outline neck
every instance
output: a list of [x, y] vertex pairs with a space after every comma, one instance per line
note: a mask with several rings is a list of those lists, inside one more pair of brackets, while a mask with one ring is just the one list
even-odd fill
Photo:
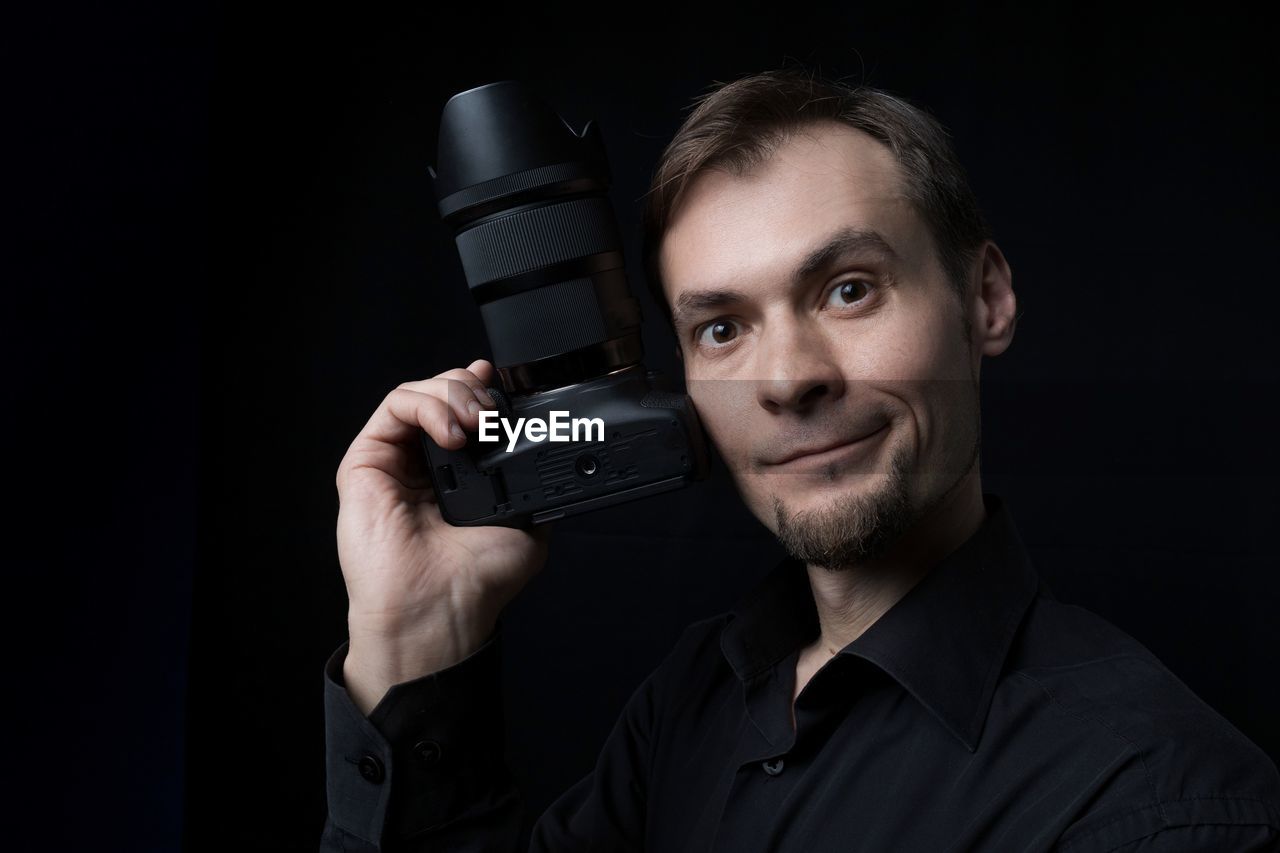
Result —
[[976, 467], [890, 548], [875, 559], [837, 572], [809, 564], [807, 570], [821, 631], [809, 652], [823, 660], [830, 658], [862, 634], [896, 603], [939, 562], [974, 534], [986, 518], [980, 476]]

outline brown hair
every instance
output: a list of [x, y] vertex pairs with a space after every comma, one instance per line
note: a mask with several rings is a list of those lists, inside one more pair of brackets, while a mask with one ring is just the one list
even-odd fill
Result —
[[642, 247], [645, 271], [652, 296], [670, 322], [672, 315], [664, 295], [658, 260], [662, 240], [678, 203], [695, 176], [717, 167], [740, 177], [767, 160], [786, 139], [814, 122], [832, 119], [867, 133], [893, 151], [905, 177], [905, 194], [925, 220], [938, 247], [940, 261], [962, 306], [966, 294], [969, 265], [990, 231], [944, 127], [928, 112], [887, 91], [825, 79], [805, 69], [785, 68], [751, 75], [716, 87], [693, 101], [693, 110], [660, 156], [644, 205]]

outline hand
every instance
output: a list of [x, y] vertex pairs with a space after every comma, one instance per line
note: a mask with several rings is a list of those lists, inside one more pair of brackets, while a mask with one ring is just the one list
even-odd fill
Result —
[[550, 534], [549, 524], [538, 525], [528, 531], [503, 527], [454, 527], [442, 518], [426, 467], [420, 436], [423, 429], [439, 446], [456, 450], [472, 440], [452, 432], [456, 425], [473, 434], [478, 428], [480, 408], [497, 409], [484, 388], [493, 381], [494, 365], [482, 359], [428, 379], [404, 383], [388, 394], [350, 446], [338, 468], [336, 482], [340, 500], [337, 528], [338, 554], [349, 598], [348, 622], [351, 640], [344, 673], [349, 691], [366, 714], [389, 686], [453, 665], [479, 648], [491, 633], [502, 609], [546, 563]]

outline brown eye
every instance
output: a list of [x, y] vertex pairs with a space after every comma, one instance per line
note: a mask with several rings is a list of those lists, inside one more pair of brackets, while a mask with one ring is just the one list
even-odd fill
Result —
[[715, 321], [704, 327], [699, 335], [699, 342], [712, 348], [731, 342], [736, 335], [736, 330], [733, 323], [729, 321]]
[[839, 307], [857, 304], [865, 298], [871, 289], [867, 282], [860, 280], [849, 280], [835, 286], [832, 291], [831, 302], [835, 307]]

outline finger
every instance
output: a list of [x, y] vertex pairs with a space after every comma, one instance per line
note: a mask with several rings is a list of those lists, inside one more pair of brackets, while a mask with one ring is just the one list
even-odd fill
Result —
[[467, 369], [479, 379], [484, 385], [489, 386], [494, 385], [496, 372], [494, 365], [490, 362], [484, 359], [477, 359], [470, 364]]
[[464, 383], [471, 389], [478, 403], [484, 408], [496, 408], [496, 404], [486, 389], [486, 383], [479, 378], [472, 370], [463, 368], [456, 368], [440, 374], [437, 378], [453, 379]]
[[[357, 440], [364, 439], [379, 442], [402, 445], [417, 439], [418, 430], [423, 430], [439, 447], [457, 449], [466, 444], [465, 434], [460, 435], [453, 430], [455, 426], [461, 431], [459, 414], [466, 412], [465, 405], [451, 406], [447, 399], [448, 395], [447, 386], [452, 380], [438, 380], [439, 385], [430, 393], [399, 386], [390, 392], [362, 430]], [[464, 392], [455, 391], [454, 395], [459, 398], [470, 393], [468, 389]], [[425, 380], [429, 384], [437, 380]], [[459, 388], [466, 388], [457, 382]]]
[[476, 388], [483, 388], [482, 383], [472, 374], [462, 369], [456, 369], [429, 379], [402, 383], [399, 388], [435, 396], [446, 401], [464, 430], [476, 431], [479, 427], [479, 412], [483, 409], [497, 409], [486, 393], [483, 402], [477, 395]]
[[456, 417], [445, 401], [434, 396], [397, 388], [385, 398], [351, 444], [338, 467], [336, 481], [339, 492], [343, 491], [351, 471], [360, 468], [377, 469], [407, 488], [422, 488], [428, 485], [425, 454], [421, 444], [421, 436], [424, 430], [440, 445], [447, 448], [462, 446], [465, 442], [454, 435], [450, 429], [456, 422]]
[[[440, 377], [402, 384], [400, 387], [439, 397], [446, 401], [464, 430], [474, 432], [479, 428], [479, 412], [483, 409], [496, 409], [496, 406], [480, 404], [474, 386], [461, 379]], [[478, 384], [478, 380], [464, 372], [456, 375], [465, 375], [474, 383]]]
[[462, 372], [474, 378], [479, 387], [478, 400], [487, 405], [492, 405], [493, 401], [485, 389], [496, 384], [496, 369], [492, 363], [484, 359], [476, 359]]

